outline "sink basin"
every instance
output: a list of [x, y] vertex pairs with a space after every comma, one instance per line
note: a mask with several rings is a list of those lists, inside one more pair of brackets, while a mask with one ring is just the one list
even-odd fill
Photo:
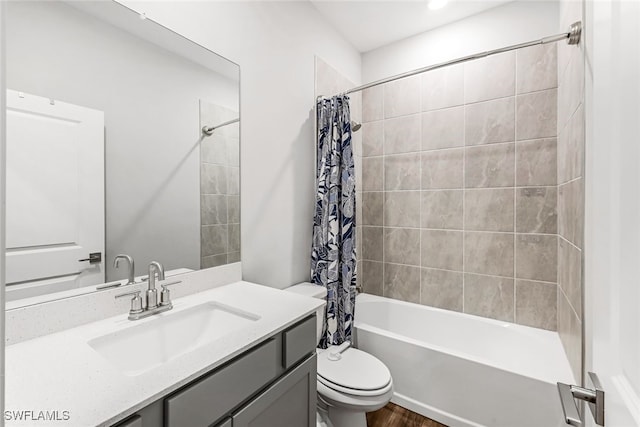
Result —
[[209, 302], [173, 313], [169, 312], [152, 317], [151, 321], [92, 339], [88, 343], [92, 348], [127, 376], [137, 376], [218, 339], [251, 324], [260, 319], [260, 316], [218, 303]]

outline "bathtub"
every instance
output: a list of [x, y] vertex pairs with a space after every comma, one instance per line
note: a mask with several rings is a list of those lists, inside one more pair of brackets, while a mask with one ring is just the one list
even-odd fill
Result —
[[355, 322], [355, 346], [377, 357], [387, 365], [391, 372], [394, 384], [394, 395], [392, 402], [452, 427], [565, 427], [555, 382], [575, 383], [566, 357], [557, 333], [533, 328], [361, 293], [357, 298]]

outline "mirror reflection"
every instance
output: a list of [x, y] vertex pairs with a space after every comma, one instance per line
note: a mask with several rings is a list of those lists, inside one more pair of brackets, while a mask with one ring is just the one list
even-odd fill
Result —
[[160, 261], [169, 274], [240, 261], [239, 144], [239, 66], [114, 2], [76, 2], [38, 1], [7, 3], [7, 217], [7, 301], [48, 295], [49, 299], [95, 290], [99, 285], [145, 275], [150, 261]]

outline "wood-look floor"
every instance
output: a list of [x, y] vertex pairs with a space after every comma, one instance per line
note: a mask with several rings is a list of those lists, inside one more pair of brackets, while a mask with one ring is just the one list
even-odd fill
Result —
[[367, 413], [367, 426], [370, 427], [448, 427], [444, 425], [415, 413], [392, 403], [390, 403], [381, 409], [375, 412]]

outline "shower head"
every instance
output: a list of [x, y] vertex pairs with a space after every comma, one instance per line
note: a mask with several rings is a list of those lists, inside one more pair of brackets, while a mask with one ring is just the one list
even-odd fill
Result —
[[351, 123], [351, 128], [352, 132], [356, 132], [361, 128], [361, 124], [356, 122], [352, 120]]

